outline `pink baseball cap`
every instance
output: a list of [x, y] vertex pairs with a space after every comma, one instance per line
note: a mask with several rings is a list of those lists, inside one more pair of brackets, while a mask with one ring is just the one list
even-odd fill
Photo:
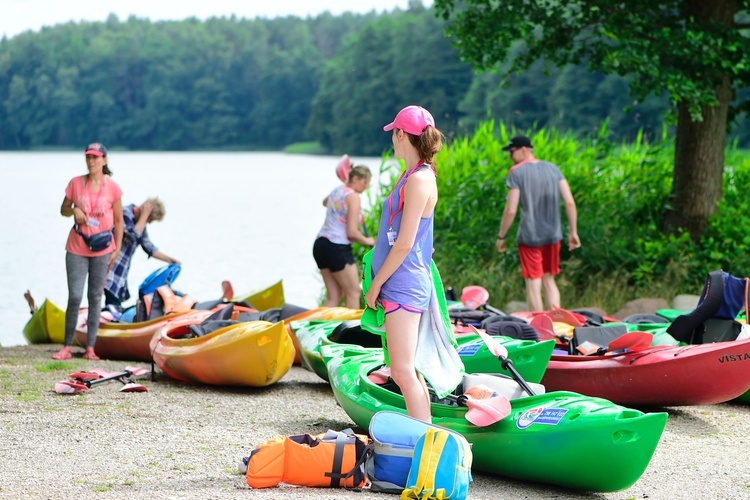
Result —
[[395, 120], [384, 127], [383, 131], [389, 131], [397, 128], [405, 131], [410, 134], [418, 136], [429, 126], [435, 127], [435, 123], [432, 115], [424, 108], [420, 106], [412, 105], [404, 108], [397, 114]]
[[107, 151], [104, 145], [100, 143], [96, 142], [88, 145], [85, 150], [85, 154], [88, 155], [102, 156], [105, 157], [107, 156]]

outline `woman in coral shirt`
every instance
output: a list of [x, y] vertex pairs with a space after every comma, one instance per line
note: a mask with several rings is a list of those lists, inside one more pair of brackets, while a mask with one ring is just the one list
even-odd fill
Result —
[[84, 285], [88, 276], [88, 295], [87, 344], [84, 359], [99, 359], [93, 351], [99, 325], [104, 284], [108, 272], [113, 266], [121, 247], [123, 234], [122, 190], [110, 177], [106, 148], [101, 143], [91, 143], [85, 150], [88, 175], [74, 177], [67, 186], [60, 213], [66, 217], [74, 216], [74, 226], [69, 233], [66, 248], [66, 266], [69, 296], [67, 305], [64, 347], [51, 357], [61, 360], [72, 358], [71, 348], [83, 294]]

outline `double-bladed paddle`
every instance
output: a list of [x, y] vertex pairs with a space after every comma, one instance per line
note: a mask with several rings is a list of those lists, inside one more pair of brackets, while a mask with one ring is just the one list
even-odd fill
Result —
[[55, 392], [62, 394], [77, 394], [88, 391], [92, 386], [106, 381], [117, 380], [121, 381], [125, 385], [120, 390], [123, 392], [142, 392], [147, 391], [146, 387], [142, 385], [134, 383], [129, 377], [136, 376], [148, 373], [146, 369], [138, 367], [127, 367], [121, 372], [106, 372], [100, 369], [95, 369], [89, 372], [80, 372], [72, 373], [69, 380], [62, 381], [55, 384]]
[[510, 372], [513, 378], [528, 395], [532, 396], [536, 395], [529, 385], [516, 369], [512, 361], [508, 357], [508, 352], [506, 348], [485, 332], [478, 329], [471, 325], [470, 324], [471, 329], [478, 335], [480, 336], [492, 354], [496, 356], [500, 361], [503, 368], [509, 372]]

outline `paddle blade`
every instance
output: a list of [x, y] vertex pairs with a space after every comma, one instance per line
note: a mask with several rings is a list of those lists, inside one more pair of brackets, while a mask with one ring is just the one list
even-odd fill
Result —
[[69, 375], [70, 378], [84, 381], [85, 380], [95, 380], [101, 378], [107, 374], [100, 373], [100, 369], [93, 369], [88, 372], [76, 372]]
[[557, 335], [554, 329], [554, 324], [552, 319], [547, 314], [539, 314], [530, 319], [529, 323], [538, 333], [540, 341], [552, 339], [557, 340]]
[[470, 409], [466, 413], [465, 417], [469, 422], [477, 426], [484, 427], [491, 425], [507, 417], [511, 412], [511, 404], [507, 397], [500, 395], [496, 395], [488, 399], [476, 399], [469, 397], [466, 402], [466, 406]]
[[386, 366], [385, 366], [373, 371], [368, 374], [368, 379], [374, 383], [378, 385], [383, 385], [387, 383], [389, 379], [390, 375], [390, 367]]
[[143, 386], [143, 385], [132, 382], [126, 384], [119, 390], [122, 392], [146, 392], [148, 391], [147, 387]]
[[625, 334], [611, 341], [607, 347], [607, 351], [620, 351], [618, 350], [638, 351], [649, 348], [653, 340], [653, 335], [647, 332], [638, 331], [634, 331]]
[[138, 376], [143, 375], [149, 373], [149, 370], [145, 368], [136, 366], [126, 366], [125, 369], [126, 370], [131, 372], [132, 376]]
[[486, 303], [489, 298], [489, 293], [484, 287], [474, 285], [472, 286], [468, 286], [463, 288], [461, 297], [461, 301], [464, 305], [466, 307], [474, 310], [486, 304]]
[[223, 294], [222, 295], [222, 300], [229, 301], [234, 297], [234, 292], [232, 284], [227, 280], [221, 282], [222, 290]]
[[57, 382], [55, 385], [55, 392], [59, 394], [77, 394], [88, 391], [88, 388], [84, 383], [73, 380], [67, 380], [65, 381]]
[[508, 354], [507, 350], [504, 346], [494, 339], [484, 331], [478, 329], [472, 325], [469, 325], [473, 331], [475, 333], [480, 336], [492, 354], [499, 358], [507, 358]]
[[344, 154], [341, 158], [337, 164], [336, 168], [336, 172], [337, 176], [341, 181], [345, 183], [348, 181], [349, 173], [351, 170], [351, 161], [348, 155]]
[[580, 327], [584, 325], [586, 321], [586, 318], [582, 316], [567, 310], [556, 307], [552, 310], [545, 313], [551, 318], [553, 322], [559, 322], [574, 326], [575, 327]]

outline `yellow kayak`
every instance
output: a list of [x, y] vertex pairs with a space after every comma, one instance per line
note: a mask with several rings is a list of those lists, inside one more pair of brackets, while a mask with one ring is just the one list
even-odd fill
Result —
[[252, 292], [242, 295], [233, 297], [230, 301], [235, 303], [242, 302], [246, 302], [259, 311], [264, 311], [270, 309], [283, 307], [285, 303], [283, 284], [282, 279], [276, 283], [262, 290]]
[[179, 338], [189, 332], [188, 326], [196, 323], [180, 318], [165, 324], [153, 337], [150, 344], [154, 361], [164, 373], [175, 379], [188, 382], [222, 386], [242, 386], [263, 387], [273, 384], [283, 377], [292, 366], [295, 350], [283, 322], [252, 321], [233, 324], [199, 337]]
[[61, 309], [47, 299], [45, 299], [41, 306], [34, 312], [29, 320], [23, 328], [23, 333], [26, 339], [29, 344], [63, 343], [65, 335], [65, 311]]

